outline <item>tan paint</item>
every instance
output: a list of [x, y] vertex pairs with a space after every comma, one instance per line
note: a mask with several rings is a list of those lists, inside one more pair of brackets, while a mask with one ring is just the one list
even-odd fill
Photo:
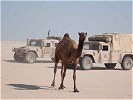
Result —
[[105, 49], [105, 51], [100, 49], [98, 50], [88, 50], [90, 49], [83, 50], [82, 56], [80, 57], [83, 57], [85, 55], [92, 55], [96, 63], [121, 63], [124, 56], [127, 55], [132, 55], [133, 57], [133, 34], [121, 34], [117, 33], [113, 34], [112, 33], [108, 34], [103, 34], [98, 36], [109, 36], [111, 40], [110, 42], [106, 43], [107, 42], [97, 41], [90, 41], [85, 43], [86, 44], [88, 43], [89, 46], [89, 43], [96, 43], [102, 46], [102, 48], [105, 44], [106, 45], [108, 46], [108, 50], [106, 51]]

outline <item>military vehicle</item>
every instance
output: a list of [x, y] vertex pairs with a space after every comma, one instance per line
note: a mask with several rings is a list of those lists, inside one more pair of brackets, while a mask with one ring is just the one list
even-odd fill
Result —
[[104, 64], [107, 69], [114, 69], [117, 63], [120, 63], [123, 70], [131, 70], [133, 66], [133, 34], [129, 34], [111, 33], [104, 33], [102, 34], [95, 35], [93, 36], [88, 38], [88, 41], [84, 43], [84, 45], [80, 61], [80, 67], [85, 70], [90, 69], [93, 67], [93, 63], [100, 63]]
[[[36, 60], [36, 58], [40, 58], [51, 57], [51, 53], [52, 55], [54, 51], [55, 53], [55, 49], [57, 45], [59, 42], [59, 40], [51, 39], [27, 39], [27, 45], [23, 47], [15, 48], [14, 47], [12, 51], [15, 52], [14, 55], [15, 62], [16, 61], [21, 62], [34, 63]], [[53, 59], [52, 57], [51, 59]]]

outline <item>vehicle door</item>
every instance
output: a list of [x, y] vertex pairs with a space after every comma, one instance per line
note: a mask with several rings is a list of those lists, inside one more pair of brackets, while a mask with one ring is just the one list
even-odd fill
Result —
[[34, 46], [34, 50], [35, 49], [38, 56], [39, 57], [43, 57], [43, 47], [44, 45], [42, 40], [35, 40], [31, 42], [31, 45]]
[[46, 42], [43, 49], [44, 56], [50, 56], [52, 52], [52, 43], [50, 42]]
[[104, 63], [108, 63], [110, 56], [110, 51], [109, 53], [110, 47], [110, 46], [106, 44], [104, 45], [103, 43], [101, 53], [101, 61]]

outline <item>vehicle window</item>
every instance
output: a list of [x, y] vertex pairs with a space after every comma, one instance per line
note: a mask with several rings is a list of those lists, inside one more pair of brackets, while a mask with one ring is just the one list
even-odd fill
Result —
[[30, 44], [32, 46], [42, 46], [42, 42], [40, 41], [31, 41]]
[[84, 44], [83, 49], [85, 50], [89, 50], [89, 44]]
[[37, 41], [35, 45], [36, 46], [41, 46], [42, 45], [41, 41]]
[[103, 45], [103, 51], [108, 51], [108, 46], [107, 45]]
[[30, 42], [31, 47], [32, 46], [35, 46], [36, 42], [34, 41], [32, 42]]
[[89, 43], [89, 50], [99, 50], [99, 44], [97, 43]]
[[59, 43], [55, 43], [55, 48], [58, 44]]
[[46, 43], [46, 46], [44, 47], [50, 47], [50, 43]]

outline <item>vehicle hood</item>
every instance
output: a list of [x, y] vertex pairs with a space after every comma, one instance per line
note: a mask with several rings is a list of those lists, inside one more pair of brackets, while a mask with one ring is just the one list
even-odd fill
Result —
[[82, 57], [87, 54], [89, 55], [93, 55], [99, 52], [97, 51], [99, 50], [82, 50], [82, 52], [81, 57]]
[[38, 50], [36, 49], [40, 47], [35, 46], [22, 46], [24, 47], [14, 48], [13, 51], [24, 50], [28, 51], [31, 50], [35, 51]]
[[82, 53], [89, 53], [90, 54], [96, 51], [97, 50], [82, 50]]

